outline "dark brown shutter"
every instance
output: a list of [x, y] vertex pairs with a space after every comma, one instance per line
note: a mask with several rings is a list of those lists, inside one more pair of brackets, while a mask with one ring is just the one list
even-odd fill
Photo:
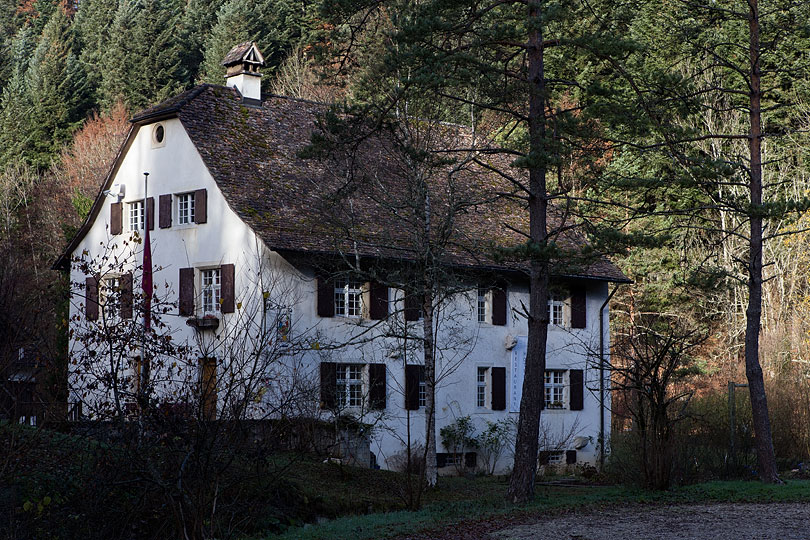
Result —
[[386, 406], [386, 364], [369, 364], [369, 379], [370, 385], [369, 400], [370, 408], [374, 410], [383, 410]]
[[586, 291], [584, 287], [579, 286], [572, 289], [571, 298], [571, 328], [586, 328]]
[[404, 301], [404, 319], [407, 321], [415, 321], [419, 320], [419, 316], [421, 311], [419, 295], [414, 294], [406, 291]]
[[170, 228], [172, 223], [172, 194], [159, 195], [159, 226], [161, 229]]
[[424, 368], [424, 366], [416, 365], [405, 365], [405, 410], [417, 410], [419, 407], [419, 391], [420, 373]]
[[492, 325], [506, 325], [507, 319], [507, 309], [506, 292], [505, 288], [497, 287], [492, 289]]
[[386, 318], [388, 314], [388, 287], [373, 280], [370, 285], [370, 304], [369, 315], [372, 320], [381, 320]]
[[331, 362], [322, 362], [320, 365], [320, 394], [321, 408], [326, 409], [333, 409], [336, 405], [337, 375], [336, 363]]
[[133, 297], [133, 278], [131, 273], [126, 273], [120, 277], [120, 317], [123, 319], [132, 319]]
[[476, 452], [467, 452], [465, 455], [465, 466], [468, 468], [475, 468], [477, 464], [477, 456]]
[[500, 411], [506, 409], [506, 371], [505, 367], [493, 367], [491, 372], [492, 388], [492, 410]]
[[232, 264], [226, 264], [221, 266], [221, 301], [222, 299], [221, 310], [222, 313], [233, 313], [235, 308], [235, 266]]
[[446, 466], [447, 457], [447, 453], [436, 453], [437, 463], [437, 468], [442, 468]]
[[216, 358], [200, 358], [201, 380], [200, 388], [201, 392], [201, 407], [202, 419], [208, 421], [212, 421], [216, 419], [218, 395], [217, 386], [217, 362]]
[[566, 458], [566, 464], [570, 465], [575, 464], [576, 464], [577, 458], [577, 451], [575, 450], [569, 450], [565, 452]]
[[543, 465], [549, 465], [550, 460], [550, 456], [552, 452], [548, 451], [540, 451], [538, 454], [538, 464], [542, 466]]
[[584, 394], [584, 375], [583, 370], [569, 370], [570, 394], [570, 410], [583, 410]]
[[121, 234], [123, 229], [122, 202], [117, 202], [110, 205], [110, 234], [115, 235]]
[[155, 212], [154, 211], [155, 207], [154, 202], [154, 197], [148, 197], [146, 201], [146, 220], [147, 226], [149, 230], [154, 230], [155, 221], [154, 216]]
[[98, 297], [98, 281], [96, 277], [86, 277], [85, 292], [85, 313], [88, 320], [94, 321], [98, 319], [99, 310]]
[[334, 317], [335, 312], [334, 299], [335, 294], [333, 282], [327, 278], [322, 276], [316, 277], [317, 295], [317, 314], [321, 317]]
[[195, 223], [200, 224], [207, 223], [207, 189], [199, 189], [194, 192], [194, 219]]
[[193, 315], [194, 309], [194, 268], [181, 268], [179, 271], [179, 314], [183, 316], [189, 316]]

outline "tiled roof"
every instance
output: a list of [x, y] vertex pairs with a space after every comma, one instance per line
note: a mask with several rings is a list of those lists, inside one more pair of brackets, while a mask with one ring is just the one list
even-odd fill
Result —
[[[355, 175], [363, 175], [379, 187], [346, 194], [348, 168], [336, 160], [303, 159], [299, 154], [310, 142], [318, 115], [326, 110], [321, 104], [281, 97], [267, 97], [261, 107], [244, 106], [237, 90], [219, 86], [203, 85], [136, 116], [132, 121], [143, 122], [171, 113], [176, 113], [230, 206], [263, 240], [270, 249], [311, 254], [355, 253], [361, 256], [408, 259], [413, 257], [416, 231], [406, 226], [407, 216], [395, 224], [392, 206], [385, 206], [398, 191], [408, 188], [396, 180], [402, 172], [403, 159], [380, 139], [367, 141], [357, 156]], [[494, 196], [509, 188], [503, 179], [476, 164], [457, 161], [453, 185], [456, 191], [464, 190], [466, 200], [488, 201], [453, 213], [453, 233], [441, 258], [449, 264], [463, 267], [518, 270], [527, 269], [525, 262], [504, 260], [493, 255], [495, 246], [518, 246], [526, 240], [513, 230], [528, 230], [528, 212], [517, 200]], [[554, 275], [593, 278], [613, 281], [628, 281], [621, 271], [605, 258], [596, 257], [583, 264], [563, 263], [555, 267]], [[446, 172], [435, 180], [437, 188], [432, 194], [435, 216], [442, 218], [442, 209], [454, 198]], [[558, 243], [572, 251], [586, 242], [570, 230], [559, 237]], [[463, 128], [447, 126], [441, 137], [461, 139], [468, 136]], [[350, 219], [352, 223], [351, 234], [345, 226]]]
[[244, 56], [250, 49], [254, 42], [252, 41], [246, 41], [237, 45], [228, 52], [222, 62], [222, 65], [227, 67], [233, 64], [240, 62]]

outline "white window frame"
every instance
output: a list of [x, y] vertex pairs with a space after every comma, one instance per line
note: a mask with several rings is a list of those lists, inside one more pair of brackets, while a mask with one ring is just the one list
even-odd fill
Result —
[[477, 300], [476, 304], [477, 312], [477, 320], [479, 324], [491, 323], [492, 317], [492, 293], [491, 289], [479, 286], [477, 289]]
[[193, 191], [188, 193], [181, 193], [176, 195], [177, 204], [176, 208], [177, 212], [177, 225], [192, 225], [195, 221], [195, 195]]
[[550, 451], [548, 455], [548, 465], [553, 466], [564, 465], [566, 462], [565, 451]]
[[420, 409], [426, 406], [426, 387], [425, 374], [424, 369], [418, 371], [419, 372], [418, 393], [417, 395], [418, 399], [417, 404]]
[[334, 298], [335, 316], [350, 318], [362, 318], [364, 311], [364, 283], [353, 279], [340, 279], [335, 281]]
[[337, 404], [339, 408], [357, 408], [362, 407], [363, 401], [363, 394], [365, 375], [365, 364], [337, 364], [336, 371], [336, 392]]
[[490, 366], [477, 366], [476, 371], [476, 407], [481, 409], [490, 407], [489, 383], [490, 381]]
[[548, 308], [549, 324], [554, 326], [563, 327], [567, 326], [566, 321], [566, 305], [565, 298], [559, 294], [553, 293], [549, 295]]
[[143, 231], [145, 227], [145, 204], [144, 200], [139, 200], [128, 203], [128, 221], [129, 230], [133, 232], [138, 231]]
[[566, 397], [567, 375], [567, 370], [553, 369], [546, 369], [544, 375], [544, 402], [546, 410], [559, 410], [567, 408]]
[[200, 277], [201, 307], [203, 316], [208, 315], [219, 315], [221, 308], [222, 291], [221, 268], [217, 267], [215, 268], [208, 268], [200, 269]]

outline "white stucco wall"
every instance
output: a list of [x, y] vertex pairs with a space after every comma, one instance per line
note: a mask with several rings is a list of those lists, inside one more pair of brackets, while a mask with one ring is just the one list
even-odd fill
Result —
[[[303, 355], [302, 364], [292, 360], [286, 371], [317, 382], [320, 361], [367, 364], [385, 362], [387, 375], [386, 408], [382, 413], [369, 413], [361, 419], [374, 424], [372, 448], [381, 467], [390, 466], [394, 456], [402, 451], [409, 415], [412, 441], [424, 440], [424, 409], [408, 412], [404, 408], [404, 358], [395, 339], [364, 340], [362, 344], [332, 350], [327, 345], [347, 341], [349, 337], [367, 331], [372, 322], [337, 317], [320, 318], [316, 310], [317, 285], [312, 267], [293, 268], [277, 254], [270, 252], [228, 205], [178, 119], [163, 120], [165, 143], [155, 146], [152, 135], [153, 125], [140, 127], [111, 184], [125, 184], [123, 235], [109, 235], [110, 204], [116, 201], [107, 196], [97, 218], [73, 254], [98, 259], [109, 249], [126, 259], [130, 269], [140, 262], [140, 245], [126, 247], [122, 243], [129, 238], [126, 202], [143, 199], [143, 172], [149, 172], [149, 196], [155, 199], [155, 228], [151, 231], [154, 277], [160, 295], [176, 302], [179, 286], [179, 269], [212, 267], [234, 263], [236, 270], [235, 297], [242, 309], [231, 315], [223, 315], [220, 336], [252, 305], [262, 303], [262, 290], [278, 296], [278, 303], [292, 309], [292, 340], [299, 336], [311, 349]], [[486, 423], [517, 417], [513, 409], [512, 366], [514, 353], [505, 347], [509, 337], [519, 340], [527, 335], [527, 320], [517, 315], [521, 304], [529, 305], [526, 286], [509, 286], [507, 299], [508, 319], [505, 327], [477, 322], [475, 290], [472, 283], [470, 292], [442, 310], [446, 317], [440, 325], [436, 433], [460, 416], [473, 415], [478, 430]], [[598, 369], [589, 354], [598, 351], [599, 308], [607, 296], [607, 283], [592, 281], [587, 288], [587, 323], [585, 329], [549, 327], [547, 367], [551, 369], [585, 369], [584, 410], [545, 410], [542, 416], [543, 429], [552, 435], [573, 430], [576, 435], [591, 438], [577, 454], [578, 461], [595, 463], [598, 458], [599, 396], [590, 390], [598, 387]], [[207, 224], [178, 226], [176, 222], [176, 200], [173, 200], [173, 221], [171, 229], [159, 229], [159, 195], [190, 192], [202, 188], [207, 189]], [[477, 367], [506, 367], [506, 411], [496, 411], [476, 407]], [[199, 346], [199, 336], [174, 309], [161, 318], [171, 327], [174, 342]], [[83, 320], [84, 298], [79, 293], [71, 299], [72, 326]], [[73, 373], [74, 397], [91, 401], [101, 397], [79, 384]], [[290, 394], [281, 382], [269, 381], [281, 388], [264, 393], [264, 401]], [[271, 267], [275, 284], [259, 284], [259, 274]], [[75, 284], [84, 283], [85, 275], [73, 264], [70, 278]], [[81, 355], [83, 344], [74, 339], [71, 343], [72, 354]], [[498, 470], [503, 471], [512, 464], [508, 455], [500, 459]], [[134, 289], [140, 286], [140, 273], [135, 274]], [[400, 293], [390, 290], [391, 305]], [[310, 413], [322, 415], [313, 402]], [[407, 358], [408, 363], [421, 363], [419, 358]], [[608, 333], [605, 327], [605, 345], [608, 349]], [[609, 412], [604, 426], [609, 429]], [[438, 452], [444, 451], [438, 438]]]

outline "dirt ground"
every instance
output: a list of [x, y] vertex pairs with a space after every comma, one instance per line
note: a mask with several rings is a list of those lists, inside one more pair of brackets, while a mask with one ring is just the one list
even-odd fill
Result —
[[725, 504], [658, 506], [648, 508], [636, 506], [627, 509], [615, 508], [609, 510], [568, 514], [491, 532], [489, 537], [501, 540], [619, 540], [629, 539], [638, 540], [656, 539], [677, 540], [786, 540], [791, 539], [810, 540], [810, 504], [794, 503], [775, 503], [771, 504]]

